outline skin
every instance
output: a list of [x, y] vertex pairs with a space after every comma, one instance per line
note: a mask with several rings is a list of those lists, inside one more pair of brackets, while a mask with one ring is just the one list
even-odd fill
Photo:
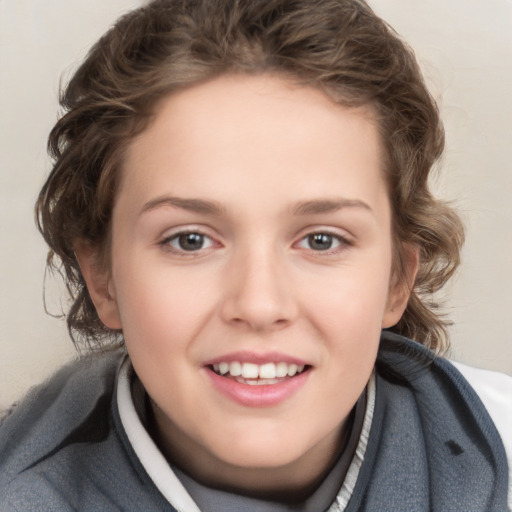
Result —
[[[296, 86], [281, 77], [227, 75], [168, 96], [157, 106], [153, 122], [129, 147], [113, 212], [111, 268], [101, 271], [94, 263], [95, 252], [77, 243], [81, 268], [102, 321], [111, 328], [123, 330], [127, 348], [136, 371], [151, 398], [154, 411], [154, 438], [164, 453], [193, 477], [212, 486], [265, 496], [307, 493], [320, 481], [343, 446], [346, 419], [366, 385], [375, 363], [381, 329], [397, 323], [408, 301], [407, 283], [397, 283], [392, 274], [391, 210], [383, 172], [381, 142], [370, 108], [349, 109], [335, 104], [317, 89]], [[309, 368], [306, 382], [290, 396], [272, 407], [249, 407], [236, 403], [213, 386], [205, 363], [239, 350], [263, 356], [271, 351], [304, 360]], [[203, 243], [198, 250], [185, 251], [177, 234], [184, 232], [204, 234]], [[328, 234], [329, 249], [312, 244], [311, 233]], [[410, 257], [410, 273], [413, 277], [418, 258]]]

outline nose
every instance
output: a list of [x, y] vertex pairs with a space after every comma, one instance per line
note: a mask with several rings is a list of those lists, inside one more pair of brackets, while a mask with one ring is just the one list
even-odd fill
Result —
[[246, 252], [237, 256], [228, 269], [229, 276], [221, 308], [221, 313], [223, 320], [231, 324], [247, 327], [255, 331], [276, 330], [289, 325], [297, 315], [298, 308], [286, 267], [286, 263], [277, 255], [271, 251], [261, 250], [257, 252]]

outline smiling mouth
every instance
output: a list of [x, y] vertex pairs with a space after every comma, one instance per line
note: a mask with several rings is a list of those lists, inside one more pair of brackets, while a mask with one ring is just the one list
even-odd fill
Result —
[[298, 365], [293, 363], [279, 362], [275, 363], [271, 362], [262, 364], [249, 363], [245, 362], [234, 361], [230, 362], [221, 362], [208, 366], [215, 374], [235, 381], [242, 384], [255, 385], [268, 385], [277, 384], [301, 374], [311, 368], [307, 365]]

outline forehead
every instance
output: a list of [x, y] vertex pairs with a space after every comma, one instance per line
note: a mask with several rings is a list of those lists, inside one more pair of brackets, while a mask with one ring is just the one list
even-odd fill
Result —
[[273, 196], [276, 191], [287, 193], [291, 199], [306, 200], [314, 196], [322, 196], [364, 194], [370, 200], [380, 193], [384, 183], [381, 142], [371, 107], [349, 108], [335, 103], [325, 94], [316, 88], [300, 86], [282, 78], [270, 75], [247, 76], [243, 75], [227, 75], [168, 96], [157, 105], [154, 117], [148, 128], [129, 145], [123, 164], [120, 194], [128, 188], [147, 200], [156, 195], [217, 196], [220, 201], [236, 198], [243, 194]]

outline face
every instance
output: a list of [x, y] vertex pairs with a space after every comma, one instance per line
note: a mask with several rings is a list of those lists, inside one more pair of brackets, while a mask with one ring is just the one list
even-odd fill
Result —
[[225, 76], [169, 96], [159, 104], [153, 122], [128, 148], [113, 214], [111, 268], [104, 281], [82, 260], [84, 273], [101, 318], [109, 327], [122, 329], [132, 362], [154, 405], [157, 440], [163, 450], [199, 479], [219, 486], [269, 488], [278, 481], [284, 487], [307, 485], [324, 472], [341, 443], [346, 419], [369, 379], [375, 361], [381, 329], [398, 322], [407, 299], [392, 278], [391, 212], [382, 167], [381, 145], [371, 110], [339, 107], [317, 89], [300, 87], [273, 76]]

